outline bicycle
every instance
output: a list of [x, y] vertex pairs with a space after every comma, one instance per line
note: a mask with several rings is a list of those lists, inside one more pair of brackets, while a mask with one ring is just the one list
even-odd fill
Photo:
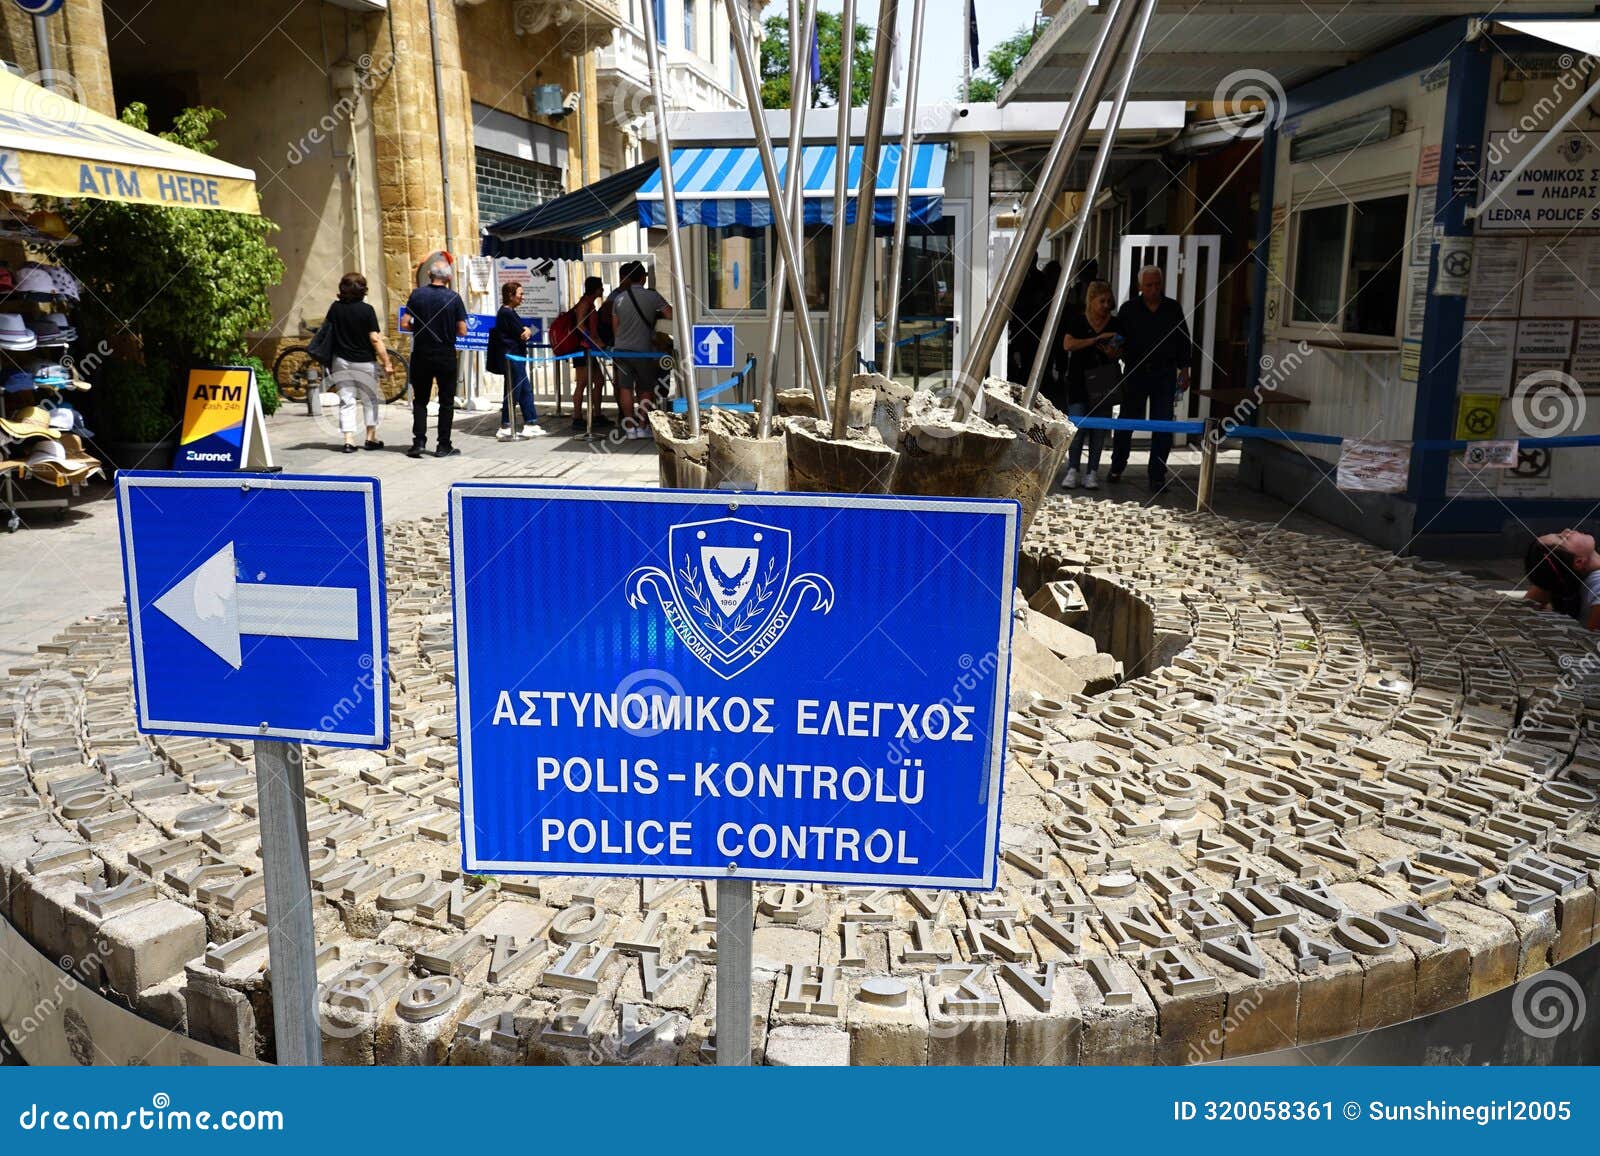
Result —
[[[324, 380], [329, 372], [310, 355], [308, 345], [296, 345], [284, 349], [272, 364], [272, 373], [281, 396], [292, 401], [305, 401], [311, 382]], [[387, 404], [403, 399], [407, 387], [409, 363], [404, 354], [391, 348], [388, 355], [395, 368], [395, 373], [383, 374], [380, 363], [377, 374], [380, 399]]]

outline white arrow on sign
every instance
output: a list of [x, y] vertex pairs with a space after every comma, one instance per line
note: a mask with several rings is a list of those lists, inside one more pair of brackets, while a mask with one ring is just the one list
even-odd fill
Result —
[[233, 541], [229, 542], [154, 602], [154, 607], [237, 670], [242, 664], [241, 636], [245, 634], [300, 638], [318, 638], [353, 641], [359, 638], [359, 611], [356, 588], [276, 585], [263, 583], [241, 585], [237, 580]]
[[713, 328], [707, 331], [700, 344], [700, 352], [703, 360], [709, 363], [715, 363], [720, 361], [720, 349], [723, 342], [723, 338], [717, 329]]

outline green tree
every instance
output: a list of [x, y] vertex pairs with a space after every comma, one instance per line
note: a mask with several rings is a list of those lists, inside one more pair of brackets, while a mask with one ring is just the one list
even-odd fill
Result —
[[[764, 36], [761, 47], [762, 105], [773, 109], [790, 107], [790, 68], [789, 23], [786, 16], [773, 16], [764, 21]], [[821, 77], [811, 93], [811, 106], [816, 107], [836, 106], [838, 101], [842, 47], [842, 17], [835, 13], [819, 12], [817, 35]], [[867, 25], [857, 20], [851, 82], [852, 106], [865, 106], [869, 98], [873, 65], [873, 30]]]
[[1017, 67], [1047, 27], [1047, 23], [1040, 23], [1034, 26], [1019, 28], [1015, 33], [992, 48], [986, 56], [983, 68], [972, 76], [966, 99], [972, 102], [992, 102], [996, 100], [1001, 89], [1014, 73]]
[[[162, 366], [174, 379], [189, 366], [210, 362], [238, 362], [248, 353], [250, 333], [268, 328], [273, 320], [266, 290], [283, 279], [284, 266], [269, 238], [279, 227], [266, 217], [225, 211], [98, 201], [76, 208], [75, 230], [82, 243], [71, 255], [70, 266], [85, 286], [80, 321], [89, 346], [102, 339], [119, 348], [136, 339], [153, 378]], [[224, 115], [219, 109], [200, 107], [182, 110], [162, 138], [207, 155], [216, 149], [208, 129]], [[135, 101], [122, 111], [122, 123], [148, 132], [148, 108]]]

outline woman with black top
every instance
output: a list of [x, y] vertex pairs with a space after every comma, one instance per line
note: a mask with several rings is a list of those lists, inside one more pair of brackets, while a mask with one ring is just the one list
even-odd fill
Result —
[[342, 453], [356, 453], [357, 407], [359, 402], [365, 416], [365, 441], [362, 448], [375, 451], [384, 445], [376, 436], [380, 410], [376, 365], [380, 360], [385, 374], [393, 373], [393, 369], [376, 313], [367, 301], [368, 283], [362, 273], [350, 272], [340, 279], [337, 301], [330, 306], [323, 323], [331, 332], [331, 380], [339, 399], [339, 426], [344, 439]]
[[[1067, 316], [1061, 346], [1068, 357], [1065, 378], [1068, 417], [1109, 417], [1121, 376], [1118, 353], [1122, 340], [1116, 331], [1112, 290], [1107, 281], [1092, 281], [1086, 289], [1084, 312]], [[1069, 490], [1079, 486], [1079, 468], [1086, 439], [1089, 450], [1088, 471], [1082, 475], [1084, 489], [1098, 489], [1098, 467], [1108, 431], [1080, 429], [1069, 446], [1068, 466], [1060, 484]]]
[[507, 377], [507, 387], [502, 401], [501, 422], [497, 437], [503, 441], [512, 439], [510, 406], [513, 402], [519, 406], [525, 424], [515, 436], [525, 439], [548, 436], [539, 424], [526, 359], [526, 344], [532, 332], [517, 311], [523, 296], [522, 285], [513, 281], [502, 285], [500, 307], [487, 341], [486, 369]]

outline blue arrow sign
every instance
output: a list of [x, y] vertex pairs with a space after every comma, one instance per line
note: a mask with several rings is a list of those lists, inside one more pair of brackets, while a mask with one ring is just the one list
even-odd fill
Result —
[[695, 325], [692, 332], [693, 350], [693, 365], [697, 368], [731, 368], [734, 363], [734, 330], [732, 325]]
[[[1019, 506], [1011, 501], [591, 489], [463, 483], [451, 487], [450, 510], [464, 861], [466, 871], [728, 877], [893, 886], [993, 888], [995, 880]], [[584, 582], [551, 561], [550, 543], [584, 541]], [[627, 526], [627, 534], [594, 533], [601, 524]]]
[[380, 498], [376, 480], [275, 475], [205, 475], [124, 471], [116, 482], [140, 732], [386, 747], [388, 715]]

